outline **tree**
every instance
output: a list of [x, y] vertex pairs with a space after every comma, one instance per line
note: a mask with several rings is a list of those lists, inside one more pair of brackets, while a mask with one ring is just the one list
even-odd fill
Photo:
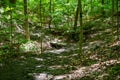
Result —
[[112, 42], [114, 42], [114, 38], [113, 34], [114, 28], [113, 30], [114, 26], [113, 28], [114, 24], [114, 0], [112, 0]]
[[119, 39], [119, 0], [116, 0], [116, 10], [117, 16], [116, 14], [117, 22], [117, 39]]
[[102, 7], [101, 10], [102, 12], [101, 13], [103, 18], [105, 14], [104, 7], [104, 0], [102, 0], [101, 3]]
[[[39, 13], [40, 25], [42, 27], [42, 0], [40, 0], [40, 4], [38, 5], [40, 5], [39, 9]], [[41, 34], [40, 43], [41, 41], [41, 54], [43, 51], [43, 44], [42, 46], [43, 42], [43, 34]], [[43, 28], [41, 28], [41, 29], [42, 29]]]
[[91, 0], [90, 4], [91, 2], [91, 14], [93, 11], [93, 0]]
[[13, 35], [13, 21], [12, 23], [13, 19], [13, 15], [12, 17], [13, 9], [12, 11], [13, 6], [15, 3], [15, 1], [11, 2], [13, 1], [9, 0], [9, 2], [10, 14], [9, 13], [10, 17], [10, 51], [12, 54], [12, 48], [13, 38], [12, 33]]
[[79, 5], [78, 3], [75, 15], [74, 26], [74, 30], [76, 30], [78, 18], [79, 12]]
[[40, 26], [42, 26], [42, 1], [40, 0], [39, 5], [39, 14]]
[[49, 5], [49, 13], [50, 11], [49, 18], [49, 23], [48, 24], [50, 30], [51, 27], [51, 23], [52, 19], [51, 15], [52, 9], [52, 0], [50, 0]]
[[82, 54], [82, 49], [83, 37], [83, 29], [82, 16], [82, 1], [80, 0], [78, 0], [78, 4], [79, 8], [78, 7], [79, 13], [80, 18], [79, 16], [80, 20], [79, 21], [80, 25], [80, 37], [79, 44], [80, 54]]
[[24, 0], [24, 14], [25, 18], [24, 19], [24, 23], [25, 35], [27, 40], [31, 40], [30, 39], [29, 27], [28, 16], [28, 4], [27, 0]]

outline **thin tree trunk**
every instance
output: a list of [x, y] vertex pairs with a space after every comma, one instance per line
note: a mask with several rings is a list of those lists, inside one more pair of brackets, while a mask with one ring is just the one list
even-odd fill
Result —
[[101, 11], [101, 12], [103, 19], [105, 14], [104, 7], [104, 0], [101, 1], [102, 6]]
[[12, 3], [9, 1], [10, 15], [9, 13], [10, 17], [10, 52], [12, 53], [13, 52], [12, 49], [13, 38], [12, 33], [13, 35], [13, 24], [12, 19], [13, 21], [12, 10]]
[[28, 8], [27, 0], [24, 0], [24, 14], [25, 16], [24, 23], [25, 35], [27, 40], [31, 40], [30, 39], [29, 26], [28, 17], [28, 10], [27, 6]]
[[75, 16], [74, 25], [74, 30], [76, 30], [77, 26], [78, 17], [79, 13], [79, 5], [78, 3]]
[[53, 5], [52, 10], [53, 14], [55, 10], [54, 6], [55, 8], [54, 4], [54, 0], [53, 1], [52, 7]]
[[93, 12], [93, 0], [91, 0], [91, 15]]
[[79, 21], [80, 25], [80, 35], [79, 46], [80, 54], [82, 54], [82, 49], [83, 37], [83, 31], [82, 18], [82, 1], [80, 0], [78, 0], [79, 10], [80, 15], [79, 13], [80, 19]]
[[39, 15], [40, 25], [42, 28], [42, 1], [40, 0], [39, 9]]
[[113, 35], [114, 29], [114, 0], [112, 0], [112, 44], [114, 41], [114, 33]]
[[49, 9], [50, 12], [49, 17], [49, 23], [48, 24], [50, 30], [51, 28], [51, 23], [52, 19], [51, 14], [52, 10], [51, 12], [52, 8], [52, 0], [50, 0], [50, 2], [49, 6], [50, 4]]
[[[40, 7], [39, 7], [39, 19], [40, 19], [40, 25], [42, 27], [42, 0], [40, 0]], [[40, 38], [40, 43], [41, 43], [41, 53], [43, 52], [43, 45], [42, 45], [43, 44], [43, 34], [42, 33]], [[41, 28], [42, 29], [42, 28]], [[42, 31], [42, 30], [41, 30]]]
[[[71, 12], [68, 10], [67, 11], [68, 14], [66, 15], [67, 17], [67, 24], [70, 28], [70, 23], [71, 23], [69, 19], [71, 18], [69, 16], [71, 15], [69, 13]], [[67, 3], [69, 3], [69, 0], [67, 0], [66, 4]]]
[[118, 9], [119, 5], [118, 0], [116, 0], [116, 11], [117, 9], [116, 13], [118, 14], [116, 16], [117, 20], [116, 18], [117, 22], [117, 39], [119, 39], [119, 16], [118, 11], [119, 13]]

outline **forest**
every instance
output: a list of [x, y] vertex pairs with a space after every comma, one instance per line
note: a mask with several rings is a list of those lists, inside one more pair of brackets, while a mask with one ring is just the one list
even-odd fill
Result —
[[0, 80], [120, 80], [120, 28], [120, 0], [0, 0]]

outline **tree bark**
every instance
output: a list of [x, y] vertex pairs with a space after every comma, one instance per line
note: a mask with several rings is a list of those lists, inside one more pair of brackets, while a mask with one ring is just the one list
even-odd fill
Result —
[[27, 6], [28, 8], [27, 1], [28, 0], [24, 0], [24, 17], [25, 15], [24, 23], [25, 35], [27, 40], [31, 40], [30, 39], [29, 27], [28, 18], [28, 10]]
[[79, 13], [79, 5], [78, 3], [75, 15], [74, 26], [74, 30], [76, 30], [77, 26], [78, 17]]
[[114, 0], [112, 0], [112, 44], [114, 41], [114, 34], [113, 36], [114, 28]]
[[49, 8], [49, 13], [50, 11], [49, 18], [49, 23], [48, 24], [50, 30], [51, 28], [51, 23], [52, 19], [51, 14], [52, 10], [51, 12], [52, 8], [52, 0], [50, 0], [49, 5], [50, 5]]
[[83, 37], [83, 31], [82, 18], [82, 1], [80, 0], [78, 0], [79, 10], [80, 21], [79, 19], [80, 27], [80, 35], [79, 46], [80, 54], [82, 54], [82, 49]]
[[117, 38], [119, 41], [119, 2], [120, 1], [116, 0], [116, 10], [117, 14], [116, 18], [117, 22]]

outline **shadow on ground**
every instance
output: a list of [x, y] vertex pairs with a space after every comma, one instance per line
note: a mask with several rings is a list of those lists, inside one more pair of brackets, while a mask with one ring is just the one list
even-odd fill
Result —
[[69, 52], [64, 52], [60, 54], [50, 53], [45, 53], [38, 55], [29, 53], [25, 54], [23, 54], [19, 57], [5, 60], [4, 63], [1, 63], [0, 70], [0, 80], [31, 80], [35, 79], [33, 78], [34, 74], [41, 73], [45, 73], [53, 75], [57, 75], [69, 73], [72, 69], [73, 70], [77, 69], [77, 65], [79, 65], [80, 64], [79, 59], [77, 56], [77, 53], [73, 53], [75, 52], [73, 51]]

